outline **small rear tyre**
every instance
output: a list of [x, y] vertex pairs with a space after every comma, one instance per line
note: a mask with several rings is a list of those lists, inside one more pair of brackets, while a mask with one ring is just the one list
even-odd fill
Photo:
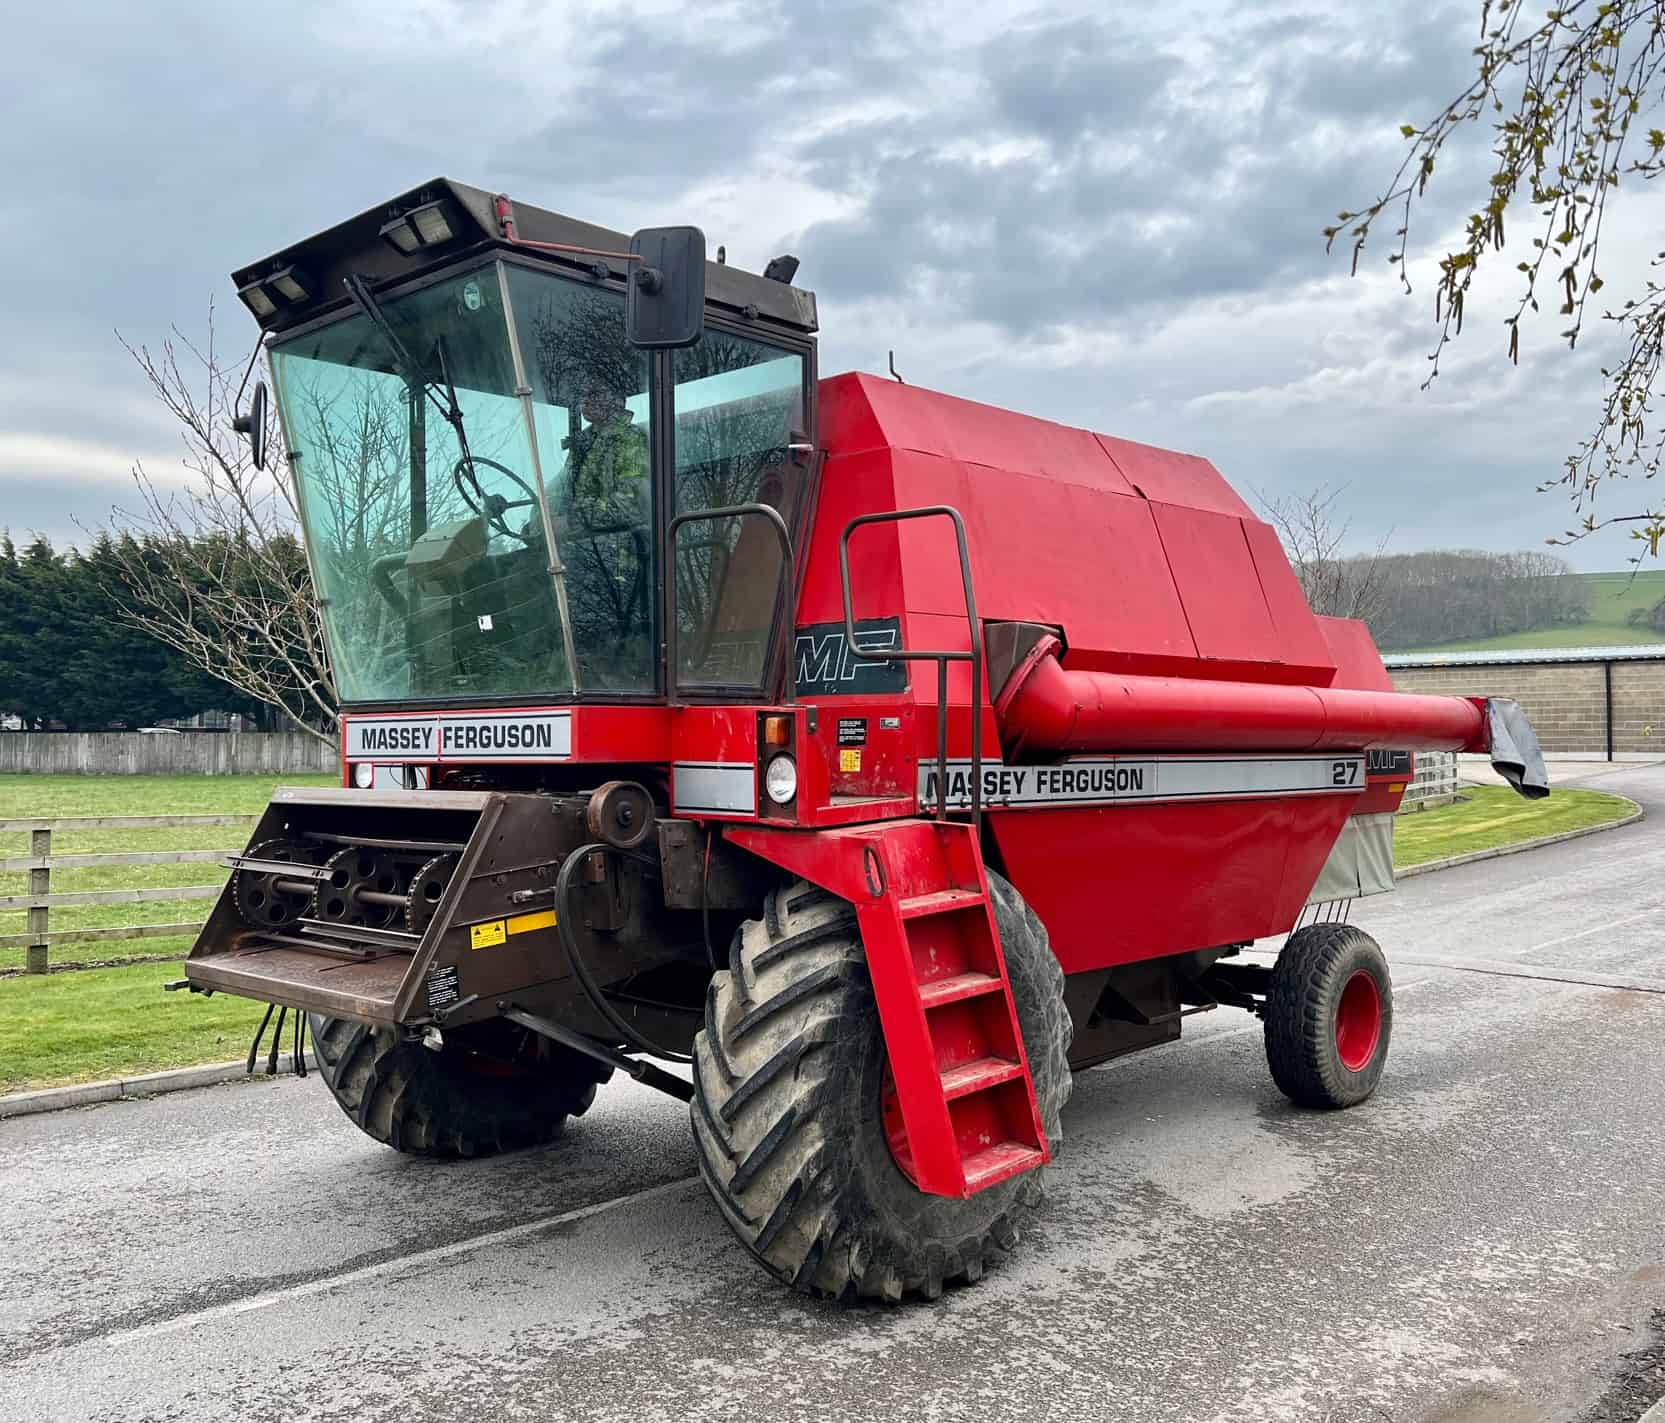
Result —
[[[771, 1274], [806, 1294], [896, 1301], [909, 1292], [935, 1299], [947, 1282], [980, 1279], [988, 1263], [1016, 1245], [1021, 1221], [1043, 1198], [1041, 1171], [1031, 1171], [960, 1201], [924, 1194], [901, 1171], [888, 1143], [882, 1107], [888, 1060], [852, 906], [802, 881], [771, 893], [762, 919], [743, 924], [731, 947], [729, 971], [716, 973], [708, 992], [705, 1029], [695, 1038], [694, 1138], [703, 1178], [735, 1235]], [[1009, 883], [989, 873], [997, 923], [1047, 1139], [1055, 1154], [1061, 1141], [1060, 1112], [1072, 1086], [1067, 1057], [1072, 1028], [1063, 1000], [1063, 976], [1042, 924]]]
[[309, 1014], [318, 1071], [345, 1114], [372, 1139], [409, 1155], [434, 1158], [479, 1157], [544, 1144], [560, 1136], [568, 1117], [583, 1115], [593, 1101], [598, 1084], [609, 1079], [612, 1069], [507, 1023], [487, 1022], [445, 1033], [445, 1048], [437, 1053], [391, 1032]]
[[1298, 930], [1289, 936], [1274, 966], [1265, 1008], [1265, 1050], [1272, 1075], [1279, 1089], [1298, 1105], [1317, 1108], [1343, 1108], [1359, 1104], [1374, 1092], [1387, 1057], [1392, 1027], [1392, 988], [1387, 961], [1375, 941], [1360, 929], [1346, 924], [1316, 924]]

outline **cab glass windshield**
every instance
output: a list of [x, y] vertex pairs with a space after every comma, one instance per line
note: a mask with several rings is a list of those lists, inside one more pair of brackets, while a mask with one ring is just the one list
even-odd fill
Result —
[[[341, 699], [349, 703], [521, 696], [547, 698], [584, 692], [652, 692], [656, 679], [648, 362], [624, 340], [622, 296], [525, 269], [487, 266], [378, 302], [380, 322], [362, 313], [277, 344], [271, 362], [297, 493]], [[517, 384], [504, 289], [510, 291], [538, 441], [534, 450]], [[566, 568], [564, 580], [551, 577], [550, 527]], [[539, 506], [539, 457], [548, 511]], [[562, 626], [562, 582], [569, 620]]]

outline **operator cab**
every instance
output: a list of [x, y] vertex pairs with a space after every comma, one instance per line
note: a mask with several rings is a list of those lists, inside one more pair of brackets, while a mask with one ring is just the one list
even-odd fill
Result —
[[815, 298], [787, 283], [702, 261], [703, 239], [684, 247], [704, 269], [704, 308], [665, 341], [642, 336], [654, 326], [626, 307], [687, 295], [640, 280], [642, 237], [661, 255], [672, 228], [630, 238], [440, 179], [235, 275], [240, 295], [266, 331], [277, 406], [341, 699], [351, 708], [654, 700], [668, 696], [769, 698], [785, 682], [784, 553], [771, 518], [744, 515], [678, 524], [673, 576], [667, 569], [673, 519], [701, 510], [760, 503], [800, 542], [812, 499]]

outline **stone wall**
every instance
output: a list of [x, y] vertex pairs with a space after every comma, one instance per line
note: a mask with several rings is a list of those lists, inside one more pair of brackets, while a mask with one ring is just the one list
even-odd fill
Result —
[[1550, 754], [1603, 756], [1608, 752], [1604, 671], [1611, 665], [1613, 708], [1613, 749], [1616, 755], [1656, 754], [1665, 757], [1665, 656], [1656, 659], [1612, 661], [1523, 662], [1474, 665], [1389, 667], [1389, 672], [1398, 690], [1417, 693], [1501, 696], [1516, 699], [1530, 716], [1544, 751]]

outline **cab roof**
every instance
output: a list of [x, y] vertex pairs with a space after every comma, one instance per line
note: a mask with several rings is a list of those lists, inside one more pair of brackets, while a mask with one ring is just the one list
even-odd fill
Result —
[[[497, 218], [497, 194], [444, 178], [436, 178], [231, 274], [240, 292], [290, 270], [289, 298], [268, 296], [271, 312], [263, 315], [245, 298], [264, 332], [277, 334], [329, 314], [348, 304], [342, 279], [356, 272], [376, 286], [432, 271], [493, 248], [516, 252], [601, 284], [623, 283], [626, 263], [615, 257], [553, 252], [526, 243], [561, 244], [605, 254], [628, 253], [630, 236], [515, 200], [511, 211], [519, 243], [507, 239]], [[815, 293], [727, 265], [707, 262], [707, 309], [758, 321], [806, 335], [818, 329]], [[452, 236], [402, 253], [382, 232], [405, 214], [438, 202]], [[297, 288], [305, 293], [304, 299], [291, 298]]]

